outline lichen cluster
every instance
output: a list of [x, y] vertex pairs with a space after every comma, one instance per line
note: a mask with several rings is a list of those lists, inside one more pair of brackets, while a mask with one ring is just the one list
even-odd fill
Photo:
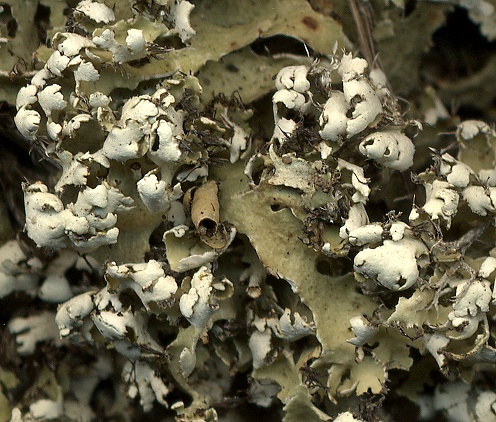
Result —
[[[421, 81], [420, 58], [454, 6], [445, 3], [406, 5], [401, 2], [348, 2], [352, 13], [344, 13], [344, 2], [327, 11], [325, 1], [271, 0], [256, 8], [249, 2], [169, 0], [64, 2], [46, 0], [21, 12], [16, 1], [0, 4], [0, 52], [9, 51], [9, 72], [0, 73], [0, 87], [21, 140], [57, 170], [23, 181], [23, 229], [29, 238], [12, 238], [10, 228], [0, 231], [0, 303], [7, 304], [0, 370], [0, 421], [73, 420], [136, 420], [149, 418], [184, 421], [251, 420], [260, 411], [269, 420], [355, 421], [404, 420], [394, 400], [406, 399], [422, 421], [441, 415], [449, 420], [496, 421], [496, 393], [487, 379], [495, 374], [494, 320], [496, 297], [496, 251], [493, 238], [496, 209], [496, 132], [488, 122], [450, 116], [442, 102], [469, 81], [437, 87]], [[458, 2], [457, 10], [466, 10], [488, 42], [494, 39], [495, 13], [491, 3]], [[395, 36], [400, 44], [408, 27], [421, 35], [404, 47], [417, 49], [394, 68], [389, 46]], [[48, 44], [24, 52], [21, 41], [32, 36], [24, 17], [34, 15]], [[370, 5], [378, 22], [359, 19]]]

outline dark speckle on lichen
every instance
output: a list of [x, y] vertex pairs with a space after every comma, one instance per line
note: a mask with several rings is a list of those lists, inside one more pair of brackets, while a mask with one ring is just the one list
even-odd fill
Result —
[[314, 31], [318, 29], [319, 27], [319, 23], [313, 18], [309, 16], [305, 16], [302, 20], [302, 23], [308, 28]]

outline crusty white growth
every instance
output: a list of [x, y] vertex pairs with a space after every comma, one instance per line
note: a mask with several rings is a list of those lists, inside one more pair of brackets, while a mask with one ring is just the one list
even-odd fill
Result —
[[423, 339], [426, 348], [436, 361], [439, 367], [439, 368], [443, 368], [447, 361], [446, 356], [442, 353], [442, 349], [443, 349], [449, 344], [450, 340], [446, 337], [444, 333], [440, 332], [436, 332], [431, 334], [428, 333], [424, 334]]
[[488, 278], [496, 269], [496, 258], [491, 256], [488, 256], [483, 262], [480, 267], [478, 274], [478, 276], [484, 278]]
[[147, 148], [146, 144], [142, 142], [144, 135], [138, 122], [130, 121], [123, 127], [114, 126], [106, 139], [102, 151], [107, 158], [122, 162], [143, 156]]
[[175, 226], [186, 225], [187, 219], [185, 207], [182, 201], [177, 200], [171, 202], [169, 210], [167, 216], [168, 220]]
[[122, 377], [129, 385], [127, 392], [128, 396], [133, 399], [139, 397], [141, 406], [145, 412], [149, 412], [152, 408], [155, 400], [164, 406], [169, 407], [165, 397], [169, 394], [169, 389], [151, 366], [146, 362], [139, 360], [135, 362], [128, 361], [124, 366], [122, 372]]
[[93, 82], [99, 80], [100, 75], [95, 67], [92, 62], [86, 61], [82, 61], [74, 72], [74, 78], [76, 83], [76, 87], [75, 89], [78, 93], [81, 80], [82, 81]]
[[[203, 180], [202, 178], [207, 177], [209, 171], [209, 167], [207, 163], [198, 163], [198, 166], [192, 169], [193, 170], [187, 169], [181, 171], [175, 175], [178, 181], [182, 183], [185, 182], [195, 182], [199, 180]], [[167, 170], [172, 168], [172, 166], [167, 166], [161, 166]], [[151, 155], [150, 156], [151, 159]]]
[[[183, 155], [183, 153], [180, 147], [180, 138], [176, 132], [178, 131], [177, 123], [183, 123], [181, 122], [174, 123], [164, 120], [159, 120], [156, 130], [156, 134], [152, 134], [150, 140], [150, 147], [148, 155], [155, 163], [159, 165], [167, 163], [174, 163], [179, 162]], [[154, 149], [152, 146], [157, 139], [158, 143], [158, 148]]]
[[25, 106], [30, 106], [37, 102], [37, 96], [38, 88], [36, 85], [30, 84], [20, 89], [17, 95], [16, 102], [16, 111]]
[[[390, 209], [403, 194], [384, 188], [390, 174], [395, 184], [400, 176], [375, 170], [368, 158], [383, 166], [405, 172], [412, 166], [415, 147], [404, 131], [407, 124], [388, 89], [385, 73], [374, 69], [368, 77], [368, 62], [348, 54], [329, 57], [330, 65], [320, 73], [318, 65], [284, 67], [275, 78], [274, 132], [267, 145], [252, 151], [245, 116], [233, 102], [204, 109], [195, 77], [176, 74], [170, 81], [152, 73], [163, 68], [153, 55], [157, 50], [173, 60], [177, 52], [166, 53], [159, 45], [169, 45], [165, 37], [178, 35], [184, 43], [194, 35], [189, 19], [193, 5], [186, 1], [137, 2], [133, 18], [105, 27], [114, 17], [108, 3], [83, 0], [74, 8], [82, 34], [89, 27], [88, 36], [60, 32], [53, 39], [54, 54], [17, 97], [17, 124], [25, 137], [47, 143], [47, 154], [59, 162], [62, 172], [53, 192], [40, 183], [26, 187], [26, 230], [39, 246], [59, 249], [67, 246], [85, 255], [105, 246], [94, 254], [108, 284], [98, 292], [94, 286], [103, 275], [88, 276], [78, 284], [68, 284], [64, 272], [73, 265], [74, 255], [64, 251], [47, 265], [43, 285], [38, 289], [38, 274], [22, 286], [21, 281], [35, 272], [18, 257], [7, 268], [24, 265], [16, 274], [0, 268], [7, 277], [5, 292], [24, 290], [48, 303], [60, 303], [55, 319], [59, 335], [74, 342], [83, 340], [102, 351], [110, 347], [129, 360], [122, 371], [131, 398], [139, 400], [146, 413], [157, 402], [165, 407], [168, 389], [164, 373], [185, 393], [194, 396], [190, 410], [178, 402], [179, 418], [206, 418], [207, 407], [225, 397], [232, 374], [254, 368], [250, 401], [267, 407], [277, 394], [287, 408], [309, 409], [319, 390], [334, 398], [353, 391], [379, 393], [385, 384], [389, 367], [406, 369], [411, 365], [410, 346], [432, 354], [443, 369], [450, 355], [442, 349], [453, 346], [452, 353], [468, 350], [491, 305], [496, 259], [487, 256], [453, 262], [442, 259], [442, 245], [464, 233], [445, 233], [458, 209], [460, 194], [472, 209], [496, 212], [491, 189], [496, 189], [496, 169], [475, 173], [464, 163], [445, 153], [429, 171], [417, 177], [426, 185], [426, 204], [412, 212], [412, 228], [374, 205], [387, 203]], [[322, 251], [329, 257], [354, 257], [355, 276], [367, 296], [362, 296], [347, 276], [319, 284], [325, 296], [312, 286], [319, 271], [298, 273], [290, 282], [293, 292], [265, 280], [267, 274], [287, 271], [273, 266], [277, 256], [288, 248], [304, 233], [302, 254], [309, 258]], [[221, 225], [226, 228], [226, 246], [217, 250], [202, 241], [200, 230], [193, 230], [189, 201], [184, 192], [220, 175]], [[254, 220], [243, 221], [264, 200], [278, 202], [278, 193], [292, 213], [274, 213], [294, 222], [293, 238], [269, 246], [271, 236], [279, 236], [280, 227], [253, 234]], [[478, 124], [459, 126], [459, 135], [464, 141], [488, 129]], [[335, 316], [328, 302], [352, 297], [354, 313], [344, 302]], [[152, 247], [146, 259], [121, 256]], [[309, 342], [311, 349], [290, 343], [306, 336], [317, 336]], [[245, 160], [253, 189], [244, 184], [241, 170]], [[422, 281], [409, 298], [393, 293], [413, 286]], [[228, 223], [243, 225], [243, 236], [230, 246], [237, 232]], [[165, 255], [156, 246], [156, 235], [164, 232]], [[359, 421], [349, 411], [336, 417], [338, 421]], [[31, 350], [39, 337], [32, 335], [21, 346]], [[225, 272], [236, 279], [236, 293], [231, 282], [220, 277]], [[159, 33], [167, 25], [157, 44], [150, 33]], [[479, 277], [460, 281], [470, 270]], [[385, 301], [380, 300], [386, 289], [394, 290]], [[474, 336], [460, 347], [454, 342]], [[318, 383], [310, 382], [315, 367]], [[333, 271], [340, 261], [329, 259]], [[227, 259], [216, 259], [229, 248]], [[156, 90], [150, 81], [161, 79]], [[452, 265], [457, 265], [453, 277], [449, 276]], [[147, 57], [142, 63], [125, 63]], [[373, 205], [367, 205], [373, 188]], [[411, 341], [409, 333], [422, 337]], [[429, 271], [421, 271], [431, 260]], [[371, 224], [367, 212], [376, 219]]]
[[308, 108], [310, 104], [305, 95], [294, 90], [283, 89], [276, 92], [273, 97], [274, 108], [277, 109], [277, 104], [283, 104], [287, 108], [291, 110], [297, 110], [301, 112], [305, 112]]
[[188, 292], [182, 295], [179, 302], [181, 313], [196, 329], [204, 329], [207, 325], [209, 320], [212, 315], [219, 307], [215, 296], [216, 289], [212, 286], [215, 282], [214, 277], [210, 269], [204, 266], [196, 271], [191, 281], [191, 287]]
[[142, 30], [136, 29], [129, 29], [127, 32], [127, 36], [125, 40], [128, 48], [130, 50], [134, 53], [138, 53], [141, 51], [145, 50], [146, 46], [146, 41]]
[[378, 327], [372, 326], [363, 316], [357, 316], [350, 319], [351, 328], [355, 337], [347, 340], [351, 344], [357, 347], [361, 347], [367, 343], [376, 335], [378, 331]]
[[46, 126], [47, 132], [48, 135], [51, 140], [58, 142], [61, 140], [60, 135], [62, 133], [62, 129], [63, 129], [61, 125], [57, 123], [52, 121], [48, 121]]
[[110, 340], [117, 340], [124, 339], [128, 333], [128, 329], [130, 329], [135, 325], [134, 320], [134, 315], [130, 312], [122, 312], [116, 313], [112, 311], [103, 311], [91, 315], [93, 322], [103, 336]]
[[39, 88], [37, 89], [42, 89], [46, 84], [48, 79], [49, 79], [53, 76], [51, 72], [47, 69], [47, 66], [45, 66], [37, 72], [33, 77], [31, 80], [31, 84]]
[[106, 107], [110, 104], [111, 98], [106, 95], [102, 93], [97, 91], [98, 92], [91, 93], [89, 99], [89, 106], [94, 109], [102, 107]]
[[477, 401], [475, 407], [475, 415], [477, 422], [496, 422], [496, 393], [493, 391], [482, 391], [477, 396]]
[[97, 310], [101, 311], [107, 309], [112, 309], [117, 312], [121, 312], [125, 308], [119, 298], [119, 293], [111, 293], [106, 286], [94, 295], [94, 300], [93, 300]]
[[74, 328], [81, 326], [85, 318], [94, 310], [95, 306], [93, 302], [93, 292], [87, 292], [74, 297], [63, 304], [59, 306], [57, 313], [55, 317], [55, 321], [58, 327], [61, 337], [65, 337], [70, 335]]
[[487, 186], [495, 187], [496, 185], [496, 169], [480, 169], [478, 173], [478, 178], [481, 184]]
[[341, 227], [339, 231], [339, 235], [342, 239], [346, 239], [352, 231], [361, 227], [369, 223], [369, 219], [363, 203], [357, 203], [352, 206], [349, 211], [348, 218], [346, 219], [345, 224]]
[[296, 110], [303, 113], [307, 111], [311, 105], [311, 101], [310, 84], [307, 78], [308, 70], [306, 66], [290, 66], [280, 70], [276, 78], [276, 86], [277, 90], [272, 99], [273, 103], [274, 116], [276, 121], [276, 126], [279, 119], [283, 118], [284, 113], [280, 114], [278, 104], [283, 104], [287, 109]]
[[[312, 176], [315, 172], [315, 170], [307, 160], [289, 155], [281, 157], [274, 151], [273, 144], [269, 148], [269, 156], [275, 169], [274, 174], [268, 181], [270, 184], [290, 187], [301, 190], [302, 192], [311, 193], [314, 189], [312, 181]], [[289, 163], [284, 158], [290, 158]]]
[[271, 340], [272, 332], [269, 328], [265, 328], [263, 331], [255, 330], [250, 337], [248, 344], [252, 355], [253, 363], [253, 368], [256, 369], [261, 367], [265, 365], [267, 360], [270, 355], [272, 351]]
[[330, 90], [328, 98], [319, 117], [320, 135], [323, 139], [333, 141], [341, 141], [347, 138], [351, 138], [374, 124], [383, 111], [381, 100], [384, 96], [383, 87], [372, 83], [365, 74], [368, 65], [365, 59], [353, 58], [351, 54], [345, 54], [337, 65], [336, 70], [343, 83], [343, 90]]
[[118, 265], [111, 263], [107, 266], [106, 279], [110, 286], [108, 290], [121, 292], [127, 289], [133, 290], [140, 299], [145, 307], [149, 312], [158, 310], [150, 306], [153, 304], [163, 308], [170, 304], [173, 296], [177, 289], [177, 285], [175, 279], [170, 276], [166, 276], [162, 264], [154, 260], [151, 260], [146, 263]]
[[306, 318], [302, 316], [297, 312], [293, 312], [287, 307], [279, 320], [279, 324], [280, 336], [286, 340], [293, 341], [311, 334], [315, 333], [315, 328], [314, 324], [309, 324], [306, 320]]
[[63, 110], [67, 106], [67, 102], [65, 101], [63, 96], [61, 92], [61, 86], [56, 84], [49, 85], [38, 93], [38, 101], [43, 110], [49, 118], [53, 112]]
[[388, 82], [387, 77], [384, 71], [377, 67], [375, 67], [369, 71], [369, 77], [374, 86], [379, 89], [377, 93], [380, 97], [384, 96], [390, 92], [387, 88]]
[[370, 126], [374, 124], [379, 115], [383, 112], [382, 104], [374, 89], [369, 81], [365, 79], [352, 79], [347, 81], [343, 80], [343, 91], [345, 99], [350, 105], [351, 117], [347, 123], [347, 137], [351, 137], [361, 132]]
[[64, 403], [62, 389], [57, 385], [58, 395], [57, 400], [44, 399], [40, 399], [30, 404], [29, 409], [29, 414], [36, 420], [60, 420], [64, 415]]
[[344, 413], [340, 413], [334, 420], [334, 422], [362, 422], [362, 419], [360, 419], [356, 417], [350, 412], [342, 412]]
[[66, 230], [69, 230], [77, 235], [83, 235], [89, 229], [87, 221], [83, 218], [75, 217], [71, 211], [64, 209], [64, 205], [60, 199], [55, 195], [48, 193], [48, 189], [43, 183], [38, 183], [24, 188], [25, 196], [26, 224], [26, 229], [30, 237], [35, 241], [38, 246], [47, 246], [57, 248], [64, 247], [65, 242]]
[[80, 239], [70, 236], [70, 239], [77, 248], [93, 250], [103, 244], [115, 243], [116, 238], [118, 234], [118, 229], [114, 227], [117, 220], [116, 211], [129, 209], [134, 203], [132, 199], [123, 195], [117, 188], [112, 187], [105, 182], [94, 188], [86, 188], [80, 192], [76, 202], [68, 205], [68, 209], [77, 217], [84, 217], [87, 221], [89, 225], [89, 229], [86, 235], [87, 239]]
[[115, 18], [113, 10], [105, 5], [105, 4], [90, 0], [81, 0], [78, 4], [74, 10], [83, 14], [94, 21], [100, 23], [105, 23], [107, 24], [115, 20]]
[[393, 169], [401, 171], [406, 170], [412, 166], [415, 148], [412, 142], [408, 137], [398, 130], [388, 130], [373, 133], [367, 136], [359, 145], [359, 149], [362, 154], [374, 160], [380, 164]]
[[28, 258], [24, 253], [16, 240], [9, 240], [0, 247], [0, 298], [4, 298], [14, 292], [21, 291], [33, 296], [36, 294], [36, 290], [38, 286], [38, 280], [40, 279], [42, 266], [41, 262], [36, 258], [28, 260]]
[[479, 280], [466, 280], [461, 282], [457, 285], [455, 302], [453, 305], [453, 310], [452, 314], [454, 317], [475, 316], [481, 312], [488, 312], [492, 296], [491, 287], [491, 283], [486, 280]]
[[95, 219], [99, 217], [103, 219], [107, 218], [108, 213], [115, 210], [121, 206], [126, 207], [132, 205], [133, 201], [129, 198], [125, 198], [124, 195], [115, 188], [104, 182], [93, 189], [88, 187], [81, 191], [76, 202], [70, 206], [75, 215], [86, 215], [92, 212], [91, 217]]
[[126, 101], [122, 109], [120, 121], [112, 130], [105, 141], [103, 148], [103, 152], [108, 158], [120, 161], [125, 161], [131, 158], [137, 158], [144, 154], [148, 149], [148, 145], [144, 142], [139, 144], [145, 135], [149, 135], [152, 130], [152, 126], [159, 114], [159, 110], [147, 95], [137, 97], [133, 97]]
[[366, 60], [359, 58], [353, 58], [351, 54], [345, 54], [341, 60], [341, 64], [337, 70], [343, 81], [343, 90], [346, 101], [351, 105], [352, 117], [347, 124], [347, 134], [349, 138], [362, 131], [375, 121], [376, 117], [383, 111], [381, 103], [370, 82], [363, 76], [368, 65]]
[[52, 43], [53, 47], [57, 49], [60, 53], [67, 57], [71, 58], [79, 54], [80, 51], [85, 48], [95, 47], [95, 44], [89, 39], [81, 35], [74, 33], [66, 33], [68, 32], [61, 33], [59, 32], [54, 35], [52, 39]]
[[337, 69], [337, 70], [343, 81], [347, 82], [351, 80], [363, 77], [367, 68], [368, 68], [368, 64], [366, 60], [362, 58], [355, 57], [350, 53], [344, 54]]
[[328, 143], [324, 141], [323, 141], [318, 144], [317, 149], [320, 153], [322, 160], [327, 160], [328, 157], [332, 155], [333, 150], [332, 146], [328, 145]]
[[484, 318], [484, 314], [478, 314], [477, 316], [473, 316], [457, 317], [451, 315], [450, 321], [453, 328], [452, 330], [446, 332], [446, 336], [451, 340], [465, 340], [471, 337], [476, 333], [479, 328], [480, 324]]
[[[176, 99], [167, 88], [163, 87], [157, 87], [157, 90], [153, 93], [151, 97], [153, 102], [159, 106], [165, 109], [169, 108], [169, 107], [175, 103]], [[166, 81], [173, 86], [178, 84], [178, 80], [170, 79]], [[198, 83], [198, 88], [201, 89], [200, 85]]]
[[[449, 229], [452, 218], [458, 211], [459, 195], [449, 182], [439, 180], [435, 180], [431, 183], [424, 183], [424, 187], [426, 191], [426, 203], [421, 209], [426, 213], [434, 220], [443, 219]], [[415, 221], [420, 216], [416, 210], [410, 216], [410, 221]]]
[[462, 195], [463, 199], [467, 202], [469, 207], [474, 213], [482, 216], [486, 216], [488, 212], [492, 213], [496, 212], [496, 187], [469, 186], [463, 190]]
[[471, 168], [462, 162], [459, 161], [447, 153], [446, 153], [441, 156], [440, 174], [446, 177], [447, 182], [456, 187], [460, 188], [464, 188], [468, 186], [470, 182], [470, 176], [475, 175]]
[[159, 180], [153, 171], [144, 176], [144, 177], [137, 182], [137, 188], [140, 198], [149, 210], [153, 212], [165, 212], [170, 208], [171, 202], [181, 198], [183, 194], [180, 183], [178, 183], [173, 187], [163, 180]]
[[332, 91], [329, 96], [329, 97], [324, 106], [322, 113], [319, 118], [319, 123], [322, 129], [318, 132], [324, 140], [337, 141], [345, 137], [347, 133], [348, 114], [349, 105], [344, 94], [340, 91]]
[[23, 416], [21, 410], [17, 407], [16, 407], [12, 409], [11, 414], [11, 418], [9, 422], [24, 422]]
[[[120, 64], [135, 60], [143, 59], [147, 54], [146, 47], [146, 43], [143, 43], [142, 30], [132, 30], [131, 34], [129, 31], [124, 44], [116, 40], [114, 31], [107, 28], [92, 38], [92, 42], [98, 47], [103, 50], [106, 50], [112, 53], [113, 61]], [[142, 32], [140, 34], [134, 31]]]
[[232, 136], [230, 140], [230, 162], [235, 163], [241, 157], [245, 156], [241, 153], [247, 150], [248, 145], [250, 136], [241, 126], [237, 124], [233, 121], [227, 116], [227, 109], [222, 118], [223, 122], [232, 130]]
[[191, 245], [185, 248], [183, 243], [189, 235], [190, 231], [189, 227], [185, 225], [179, 225], [167, 231], [163, 234], [163, 240], [166, 246], [166, 252], [172, 271], [183, 272], [204, 266], [212, 262], [222, 254], [229, 246], [234, 239], [237, 233], [235, 228], [231, 227], [228, 233], [228, 238], [224, 247], [220, 249], [213, 249], [202, 242], [201, 244], [195, 242]]
[[70, 185], [77, 186], [83, 186], [87, 184], [87, 178], [89, 175], [88, 165], [91, 161], [91, 154], [78, 152], [74, 157], [69, 151], [62, 150], [57, 153], [57, 157], [58, 157], [62, 166], [62, 173], [58, 181], [55, 186], [55, 192], [59, 193], [63, 191], [65, 187]]
[[373, 223], [362, 226], [350, 231], [348, 237], [348, 241], [352, 244], [358, 246], [362, 246], [368, 244], [376, 244], [381, 242], [384, 231], [383, 226], [379, 223]]
[[196, 32], [192, 27], [190, 23], [190, 14], [195, 6], [187, 0], [175, 0], [171, 6], [171, 12], [173, 16], [174, 29], [177, 33], [183, 42], [189, 41], [196, 33]]
[[91, 121], [91, 116], [87, 114], [78, 114], [72, 118], [68, 121], [63, 124], [62, 134], [71, 138], [76, 138], [77, 132], [81, 127], [85, 123]]
[[39, 298], [45, 302], [52, 303], [61, 303], [66, 301], [73, 297], [73, 291], [65, 274], [68, 269], [74, 265], [77, 258], [77, 255], [72, 251], [66, 250], [61, 252], [59, 256], [49, 264], [45, 272], [45, 278], [39, 289], [38, 294]]
[[[104, 143], [101, 153], [107, 158], [123, 162], [135, 158], [139, 158], [148, 152], [150, 159], [160, 166], [179, 162], [183, 155], [182, 151], [179, 145], [183, 132], [182, 128], [183, 116], [169, 106], [175, 100], [171, 95], [164, 95], [171, 101], [162, 101], [162, 105], [170, 108], [166, 109], [156, 105], [160, 98], [143, 95], [130, 98], [124, 105], [119, 122], [112, 127]], [[157, 120], [160, 116], [167, 116], [167, 119]]]
[[459, 381], [446, 383], [438, 385], [434, 393], [434, 401], [433, 405], [434, 409], [444, 414], [449, 421], [458, 422], [463, 422], [472, 420], [468, 410], [468, 402], [470, 385], [461, 380]]
[[415, 284], [419, 277], [419, 271], [418, 267], [424, 263], [422, 258], [428, 256], [428, 250], [424, 243], [412, 238], [404, 238], [396, 242], [391, 240], [385, 240], [382, 245], [373, 249], [368, 248], [361, 251], [357, 254], [354, 260], [354, 268], [356, 272], [368, 278], [375, 280], [383, 286], [391, 290], [404, 290]]
[[87, 188], [80, 192], [76, 202], [69, 204], [65, 209], [63, 203], [59, 197], [48, 192], [48, 188], [39, 182], [24, 188], [25, 196], [26, 222], [26, 229], [30, 237], [40, 246], [46, 246], [58, 248], [64, 247], [68, 239], [76, 249], [88, 251], [97, 249], [100, 245], [116, 243], [119, 231], [115, 226], [117, 218], [113, 212], [121, 208], [125, 209], [133, 204], [132, 199], [124, 197], [116, 188], [111, 187], [104, 183], [93, 189]]
[[36, 137], [39, 127], [41, 120], [41, 115], [37, 111], [26, 108], [26, 106], [22, 106], [17, 112], [14, 119], [16, 126], [23, 137], [29, 140], [34, 141]]
[[341, 170], [345, 169], [352, 172], [351, 179], [353, 188], [356, 190], [352, 197], [353, 202], [358, 203], [366, 203], [370, 194], [371, 190], [369, 186], [370, 179], [366, 178], [364, 173], [364, 169], [357, 165], [348, 162], [342, 159], [338, 159], [338, 163], [337, 170]]
[[389, 229], [389, 232], [391, 237], [393, 241], [397, 241], [401, 240], [405, 236], [406, 232], [409, 228], [407, 224], [400, 221], [397, 221], [392, 223]]
[[288, 140], [295, 131], [297, 127], [297, 125], [295, 121], [291, 119], [287, 119], [283, 117], [280, 117], [275, 125], [274, 131], [272, 139], [279, 141], [281, 144]]
[[30, 355], [34, 353], [37, 343], [49, 340], [56, 340], [59, 336], [59, 331], [54, 319], [55, 315], [49, 311], [44, 311], [35, 315], [31, 315], [25, 318], [21, 317], [13, 318], [8, 322], [8, 328], [11, 333], [16, 335], [16, 340], [17, 350], [20, 355]]
[[447, 332], [446, 336], [451, 339], [460, 340], [466, 339], [472, 336], [477, 330], [481, 321], [485, 318], [485, 313], [489, 311], [489, 305], [492, 299], [491, 284], [488, 280], [464, 280], [457, 285], [456, 291], [455, 302], [453, 305], [453, 311], [449, 313], [448, 317], [453, 329]]
[[481, 134], [489, 134], [493, 131], [491, 129], [485, 122], [476, 120], [467, 120], [460, 123], [457, 127], [457, 137], [460, 141], [473, 139], [476, 135]]
[[[143, 350], [149, 350], [160, 351], [162, 348], [152, 336], [149, 331], [148, 322], [150, 315], [138, 309], [134, 310], [130, 307], [125, 308], [119, 299], [118, 294], [110, 293], [108, 286], [96, 294], [93, 301], [97, 308], [90, 315], [90, 319], [85, 324], [89, 324], [93, 323], [108, 344], [114, 347], [116, 351], [128, 359], [133, 361], [143, 356]], [[91, 333], [87, 337], [83, 331], [82, 335], [89, 338], [90, 343], [95, 340]], [[84, 324], [82, 328], [87, 328]]]
[[302, 93], [307, 93], [310, 89], [310, 83], [307, 78], [308, 72], [308, 67], [303, 65], [298, 66], [289, 66], [281, 69], [278, 73], [275, 79], [275, 85], [277, 90], [287, 89], [291, 89], [297, 92]]

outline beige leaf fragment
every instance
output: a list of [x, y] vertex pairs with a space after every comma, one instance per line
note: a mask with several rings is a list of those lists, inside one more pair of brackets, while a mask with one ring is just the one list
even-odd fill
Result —
[[245, 103], [253, 102], [274, 89], [274, 82], [273, 77], [282, 67], [309, 62], [306, 57], [292, 56], [264, 56], [256, 54], [251, 47], [247, 46], [239, 50], [234, 51], [224, 56], [218, 61], [210, 60], [199, 70], [198, 77], [203, 88], [202, 102], [207, 103], [217, 95], [222, 93], [229, 97], [234, 93], [238, 94]]
[[[134, 89], [142, 81], [167, 77], [172, 73], [180, 71], [185, 73], [196, 72], [209, 61], [217, 61], [225, 55], [248, 45], [260, 37], [269, 37], [282, 34], [299, 39], [311, 48], [324, 54], [332, 54], [336, 40], [342, 47], [350, 48], [351, 44], [343, 32], [339, 23], [330, 17], [314, 12], [306, 0], [270, 0], [253, 7], [249, 0], [235, 2], [225, 1], [214, 2], [202, 1], [197, 3], [190, 16], [191, 25], [197, 33], [191, 40], [189, 48], [174, 50], [160, 56], [162, 60], [153, 60], [139, 67], [124, 65], [128, 77], [116, 79], [114, 70], [101, 72], [101, 86], [119, 86]], [[108, 88], [99, 90], [108, 94]], [[161, 34], [155, 33], [154, 38]]]
[[415, 343], [396, 329], [388, 328], [381, 328], [381, 329], [374, 339], [378, 344], [376, 348], [374, 348], [373, 353], [374, 357], [384, 366], [389, 369], [400, 369], [407, 370], [413, 365], [413, 360], [410, 355], [410, 347]]
[[270, 200], [272, 193], [276, 188], [265, 185], [257, 190], [249, 190], [248, 179], [243, 173], [242, 163], [227, 167], [220, 167], [214, 173], [220, 180], [219, 200], [221, 207], [221, 217], [234, 225], [238, 231], [248, 236], [263, 263], [270, 273], [288, 281], [294, 290], [299, 294], [303, 301], [313, 312], [318, 338], [325, 351], [332, 351], [343, 360], [354, 359], [354, 347], [345, 341], [350, 337], [349, 320], [357, 314], [357, 307], [364, 314], [371, 313], [375, 307], [375, 303], [370, 299], [356, 292], [352, 274], [334, 278], [317, 272], [317, 262], [321, 255], [306, 247], [299, 238], [303, 234], [301, 222], [287, 208], [275, 212], [271, 209]]
[[437, 306], [439, 307], [429, 306], [434, 299], [435, 291], [428, 289], [421, 290], [417, 289], [409, 298], [405, 297], [399, 298], [398, 303], [395, 310], [387, 321], [390, 324], [398, 324], [406, 328], [421, 328], [423, 324], [427, 324], [431, 326], [442, 325], [447, 321], [448, 315], [452, 307]]
[[285, 404], [284, 411], [286, 412], [285, 421], [296, 422], [302, 420], [302, 416], [306, 420], [318, 422], [328, 420], [329, 416], [317, 408], [312, 402], [312, 398], [306, 385], [302, 382], [300, 369], [292, 362], [292, 358], [285, 354], [281, 354], [272, 364], [255, 370], [253, 374], [255, 378], [262, 382], [266, 383], [270, 380], [275, 382], [282, 387], [278, 394], [278, 398]]
[[356, 390], [356, 395], [361, 395], [370, 391], [373, 394], [379, 394], [383, 389], [386, 379], [387, 372], [382, 365], [378, 363], [370, 356], [366, 356], [360, 363], [353, 363], [350, 369], [349, 378], [344, 380], [338, 389], [340, 393], [345, 395], [354, 390]]

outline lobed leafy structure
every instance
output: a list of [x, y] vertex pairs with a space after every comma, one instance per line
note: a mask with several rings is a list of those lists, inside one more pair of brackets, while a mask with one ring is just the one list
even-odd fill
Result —
[[[389, 420], [385, 409], [368, 413], [359, 406], [361, 396], [385, 396], [394, 370], [410, 371], [397, 392], [418, 405], [422, 419], [443, 411], [448, 418], [484, 421], [494, 420], [495, 393], [472, 382], [484, 371], [494, 372], [496, 357], [492, 332], [495, 296], [496, 256], [492, 238], [496, 203], [496, 132], [482, 120], [458, 122], [454, 150], [431, 150], [430, 168], [414, 156], [424, 141], [421, 120], [434, 124], [449, 117], [435, 93], [427, 90], [423, 98], [430, 106], [418, 113], [405, 114], [383, 71], [344, 49], [352, 45], [335, 21], [312, 10], [306, 1], [269, 1], [266, 23], [240, 15], [217, 33], [219, 6], [181, 0], [123, 2], [114, 8], [103, 2], [84, 0], [74, 6], [67, 26], [50, 34], [52, 47], [37, 50], [44, 65], [32, 70], [30, 82], [17, 93], [15, 123], [20, 134], [61, 167], [52, 187], [38, 180], [23, 184], [27, 234], [39, 248], [51, 248], [59, 254], [51, 260], [36, 258], [12, 240], [1, 246], [0, 298], [22, 293], [40, 308], [18, 313], [7, 322], [19, 355], [28, 357], [48, 345], [72, 355], [39, 372], [35, 385], [20, 401], [8, 403], [8, 420], [93, 420], [97, 417], [131, 419], [137, 407], [185, 421], [218, 420], [242, 376], [248, 380], [241, 401], [263, 408], [278, 405], [285, 421]], [[246, 48], [258, 35], [282, 34], [304, 40], [321, 55], [320, 61], [286, 55], [264, 59]], [[214, 95], [210, 85], [220, 84], [226, 70], [217, 59], [235, 49], [225, 59], [246, 67], [231, 83], [242, 96]], [[450, 376], [429, 395], [419, 377], [433, 367]], [[12, 389], [19, 380], [0, 367], [2, 389]], [[390, 194], [386, 185], [408, 180], [415, 168], [414, 184]], [[261, 80], [259, 93], [251, 87], [263, 65], [276, 77]], [[105, 399], [102, 382], [110, 384], [115, 397], [110, 406], [94, 405]], [[469, 9], [487, 31], [492, 12]], [[408, 204], [395, 213], [394, 201], [406, 196]], [[242, 101], [244, 84], [251, 104]], [[303, 22], [294, 5], [306, 13]], [[242, 44], [227, 46], [230, 37]]]

